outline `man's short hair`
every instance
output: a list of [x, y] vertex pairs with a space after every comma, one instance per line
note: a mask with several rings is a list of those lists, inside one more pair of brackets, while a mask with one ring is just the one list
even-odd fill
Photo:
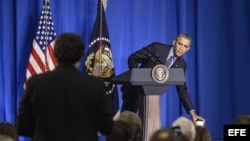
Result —
[[62, 33], [56, 40], [54, 50], [54, 54], [56, 58], [58, 63], [71, 64], [75, 63], [80, 60], [80, 59], [84, 53], [84, 44], [82, 39], [79, 35], [72, 33]]

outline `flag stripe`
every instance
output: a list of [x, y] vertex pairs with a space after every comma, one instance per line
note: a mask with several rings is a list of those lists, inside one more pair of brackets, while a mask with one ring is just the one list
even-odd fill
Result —
[[49, 70], [53, 70], [57, 64], [56, 58], [54, 56], [53, 46], [50, 44], [47, 48], [48, 60]]
[[[30, 61], [33, 66], [36, 66], [34, 67], [36, 71], [36, 72], [41, 73], [39, 72], [44, 72], [45, 69], [44, 68], [45, 63], [44, 58], [44, 54], [40, 48], [36, 43], [35, 46], [34, 45], [31, 53], [31, 59]], [[35, 41], [34, 41], [35, 43], [37, 42]]]
[[[34, 45], [33, 47], [30, 55], [28, 67], [28, 72], [29, 70], [32, 77], [32, 75], [44, 72], [44, 63], [41, 56], [43, 55], [43, 53], [40, 48], [36, 45], [36, 41], [34, 40], [35, 47]], [[28, 77], [26, 78], [28, 79], [30, 76]], [[31, 68], [32, 66], [32, 70]]]

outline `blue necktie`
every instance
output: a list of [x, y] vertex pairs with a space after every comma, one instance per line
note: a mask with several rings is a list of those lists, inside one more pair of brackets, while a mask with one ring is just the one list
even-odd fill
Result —
[[174, 58], [174, 56], [171, 56], [166, 60], [165, 64], [168, 68]]

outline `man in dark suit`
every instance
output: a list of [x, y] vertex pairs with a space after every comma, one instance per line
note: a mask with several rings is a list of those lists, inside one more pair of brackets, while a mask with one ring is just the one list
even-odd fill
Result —
[[[129, 56], [128, 61], [129, 69], [140, 67], [141, 68], [152, 68], [156, 65], [159, 64], [163, 64], [167, 65], [168, 68], [183, 68], [185, 73], [187, 67], [187, 63], [186, 62], [182, 56], [183, 55], [190, 49], [191, 42], [191, 38], [188, 34], [184, 34], [182, 33], [174, 40], [173, 41], [173, 46], [155, 42], [150, 44], [147, 46], [133, 53]], [[123, 100], [122, 111], [127, 110], [135, 112], [137, 112], [139, 103], [139, 96], [144, 95], [144, 93], [141, 87], [128, 85], [126, 84], [127, 85], [123, 85], [121, 89], [123, 93], [123, 97], [122, 95]], [[193, 120], [193, 121], [200, 120], [205, 122], [205, 119], [195, 113], [195, 110], [191, 100], [188, 92], [187, 89], [186, 83], [182, 84], [184, 85], [176, 85], [176, 87], [179, 97], [187, 112], [188, 113], [192, 116]]]
[[97, 133], [99, 132], [106, 135], [111, 134], [113, 126], [112, 115], [108, 107], [107, 98], [104, 83], [101, 79], [89, 75], [85, 73], [83, 74], [77, 69], [80, 63], [80, 59], [84, 53], [84, 45], [80, 36], [72, 33], [64, 33], [58, 37], [55, 44], [54, 53], [57, 59], [58, 65], [53, 71], [31, 77], [28, 81], [27, 86], [22, 96], [17, 115], [16, 124], [19, 135], [32, 137], [32, 141], [97, 141], [98, 139]]

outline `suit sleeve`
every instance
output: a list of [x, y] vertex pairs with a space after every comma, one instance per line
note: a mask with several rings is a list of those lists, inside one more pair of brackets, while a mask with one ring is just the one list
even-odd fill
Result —
[[191, 100], [188, 92], [187, 91], [187, 87], [185, 82], [183, 85], [178, 85], [176, 86], [177, 92], [179, 96], [180, 100], [184, 107], [187, 113], [188, 113], [188, 115], [190, 110], [194, 110], [194, 107]]
[[[176, 89], [179, 96], [179, 98], [185, 109], [188, 114], [189, 114], [190, 110], [194, 110], [194, 107], [191, 100], [188, 92], [186, 83], [182, 84], [184, 85], [176, 85]], [[187, 68], [187, 64], [185, 60], [183, 58], [179, 58], [177, 61], [181, 67], [182, 68], [184, 69], [184, 73], [185, 73]]]
[[[162, 58], [158, 55], [158, 53], [163, 51], [159, 50], [158, 51], [159, 47], [165, 47], [164, 45], [157, 43], [154, 42], [139, 50], [131, 54], [128, 59], [128, 63], [129, 69], [141, 67], [146, 68], [151, 68], [155, 66], [155, 65], [163, 62]], [[139, 66], [142, 65], [144, 66]]]
[[129, 69], [136, 68], [138, 68], [140, 63], [141, 63], [145, 60], [148, 59], [148, 54], [146, 50], [144, 49], [140, 49], [142, 50], [139, 50], [129, 56], [128, 61], [128, 63]]

